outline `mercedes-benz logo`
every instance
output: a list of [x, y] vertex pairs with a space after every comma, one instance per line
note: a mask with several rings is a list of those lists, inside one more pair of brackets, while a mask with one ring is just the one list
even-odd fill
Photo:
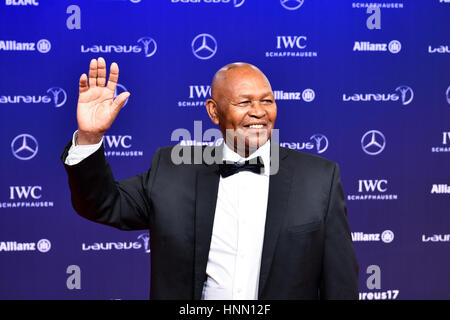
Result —
[[148, 37], [142, 37], [136, 41], [143, 44], [145, 57], [150, 57], [154, 55], [156, 53], [157, 47], [156, 41], [152, 38]]
[[303, 5], [304, 1], [305, 0], [280, 0], [281, 5], [286, 9], [289, 10], [296, 10], [300, 8]]
[[203, 33], [198, 35], [193, 39], [191, 46], [192, 44], [192, 51], [195, 56], [199, 59], [200, 59], [204, 60], [209, 59], [214, 56], [217, 50], [217, 43], [214, 37], [209, 34]]
[[55, 105], [55, 107], [60, 107], [65, 104], [65, 103], [67, 99], [67, 95], [65, 91], [61, 88], [57, 87], [52, 87], [47, 90], [47, 93], [51, 93], [53, 96], [53, 101]]
[[370, 130], [364, 134], [361, 140], [361, 142], [362, 148], [365, 153], [369, 155], [376, 155], [380, 153], [384, 150], [386, 144], [386, 140], [384, 136], [380, 131], [376, 130]]
[[401, 100], [403, 105], [407, 105], [408, 104], [413, 100], [414, 96], [413, 90], [410, 87], [406, 86], [400, 86], [396, 88], [395, 91], [399, 91], [401, 95]]
[[[122, 85], [118, 83], [117, 82], [116, 87], [114, 95], [114, 99], [120, 94], [123, 92], [127, 92], [127, 89]], [[127, 99], [122, 107], [123, 108], [125, 107], [128, 102], [128, 99]]]
[[310, 140], [314, 140], [315, 141], [316, 149], [317, 153], [320, 154], [326, 151], [328, 147], [328, 140], [326, 136], [322, 134], [315, 134], [310, 137]]
[[32, 136], [28, 134], [20, 134], [14, 138], [11, 144], [11, 148], [13, 155], [17, 158], [21, 160], [29, 160], [33, 158], [37, 154], [38, 150], [38, 143], [36, 139]]

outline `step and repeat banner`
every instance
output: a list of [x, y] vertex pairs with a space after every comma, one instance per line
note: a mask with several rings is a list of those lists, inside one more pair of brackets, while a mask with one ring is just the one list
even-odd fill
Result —
[[131, 96], [104, 139], [106, 157], [117, 179], [124, 179], [148, 170], [153, 154], [158, 147], [178, 143], [170, 140], [172, 132], [179, 128], [186, 128], [193, 136], [183, 144], [201, 144], [203, 139], [194, 138], [194, 121], [200, 121], [203, 131], [214, 127], [205, 110], [205, 101], [209, 96], [212, 77], [219, 68], [231, 62], [249, 62], [259, 67], [270, 80], [278, 107], [277, 123], [282, 146], [328, 158], [340, 164], [353, 241], [360, 267], [360, 299], [450, 299], [450, 0], [337, 1], [318, 0], [0, 0], [0, 229], [0, 299], [149, 299], [151, 231], [121, 231], [83, 219], [72, 209], [67, 179], [60, 155], [76, 129], [76, 110], [79, 75], [87, 73], [90, 59], [103, 57], [108, 65], [117, 62], [121, 71], [116, 93], [130, 91]]

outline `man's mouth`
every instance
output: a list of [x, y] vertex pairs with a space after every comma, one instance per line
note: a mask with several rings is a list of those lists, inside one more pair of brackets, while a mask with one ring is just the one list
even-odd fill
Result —
[[253, 124], [244, 125], [244, 128], [255, 129], [262, 129], [267, 127], [267, 124], [263, 123], [251, 123]]
[[257, 129], [261, 129], [265, 126], [261, 124], [260, 125], [256, 125], [257, 124], [253, 125], [249, 125], [248, 128]]

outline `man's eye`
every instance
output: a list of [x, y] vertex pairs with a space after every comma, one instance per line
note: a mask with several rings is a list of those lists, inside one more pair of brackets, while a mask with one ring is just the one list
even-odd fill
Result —
[[239, 103], [239, 105], [244, 106], [250, 105], [251, 103], [251, 101], [243, 101]]
[[261, 101], [265, 104], [271, 104], [273, 101], [269, 99], [266, 99]]

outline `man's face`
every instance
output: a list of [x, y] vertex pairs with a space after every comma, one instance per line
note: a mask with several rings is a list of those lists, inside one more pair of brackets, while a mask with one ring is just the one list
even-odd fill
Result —
[[227, 131], [231, 129], [234, 134], [234, 140], [226, 139], [228, 146], [234, 141], [234, 146], [240, 146], [245, 143], [246, 150], [253, 149], [263, 145], [270, 137], [275, 121], [277, 113], [277, 109], [272, 90], [267, 78], [258, 70], [250, 67], [238, 67], [227, 71], [226, 78], [222, 81], [216, 102], [218, 106], [218, 124], [224, 137], [226, 138]]

